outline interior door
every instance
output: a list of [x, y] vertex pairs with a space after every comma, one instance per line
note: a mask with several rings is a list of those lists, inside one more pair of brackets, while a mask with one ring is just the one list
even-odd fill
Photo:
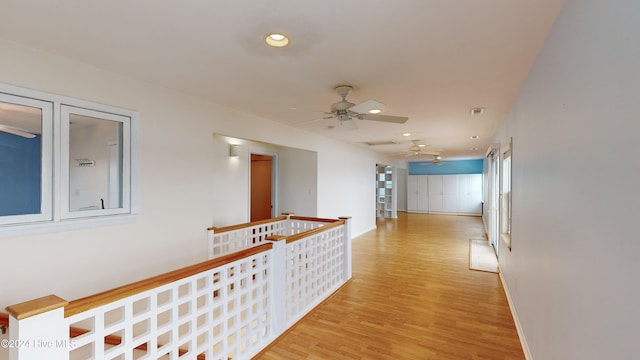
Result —
[[272, 200], [273, 156], [256, 154], [251, 154], [251, 180], [250, 221], [257, 221], [272, 218], [273, 201]]

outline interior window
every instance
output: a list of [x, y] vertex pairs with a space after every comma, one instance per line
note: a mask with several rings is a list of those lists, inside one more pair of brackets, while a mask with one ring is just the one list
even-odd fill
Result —
[[62, 154], [65, 160], [63, 168], [64, 197], [63, 218], [124, 213], [129, 212], [129, 162], [127, 161], [129, 150], [130, 118], [124, 116], [70, 106], [62, 105], [63, 150]]
[[[135, 190], [135, 156], [132, 145], [138, 116], [136, 112], [4, 84], [0, 84], [0, 226], [24, 224], [42, 228], [47, 224], [61, 224], [65, 219], [101, 216], [107, 222], [108, 215], [131, 214], [136, 213]], [[82, 222], [67, 222], [67, 227], [82, 226]], [[8, 231], [0, 235], [10, 236]], [[12, 231], [20, 228], [11, 227]]]

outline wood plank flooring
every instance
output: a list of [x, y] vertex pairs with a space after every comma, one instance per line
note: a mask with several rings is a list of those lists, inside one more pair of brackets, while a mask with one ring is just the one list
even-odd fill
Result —
[[379, 221], [378, 228], [353, 240], [353, 279], [335, 295], [302, 320], [289, 332], [258, 358], [262, 360], [281, 359], [437, 359], [441, 360], [456, 359], [525, 359], [498, 274], [468, 270], [469, 238], [483, 238], [484, 230], [480, 217], [474, 217], [399, 213], [399, 218]]

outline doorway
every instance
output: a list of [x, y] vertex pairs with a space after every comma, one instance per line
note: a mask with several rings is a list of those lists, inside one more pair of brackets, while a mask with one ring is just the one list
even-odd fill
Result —
[[274, 177], [274, 156], [270, 155], [258, 154], [251, 153], [250, 181], [250, 222], [268, 219], [274, 217]]

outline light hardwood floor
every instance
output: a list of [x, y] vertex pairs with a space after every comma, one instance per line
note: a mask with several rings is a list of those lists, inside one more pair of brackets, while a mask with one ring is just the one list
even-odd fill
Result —
[[369, 232], [353, 240], [353, 279], [340, 291], [297, 324], [292, 330], [258, 358], [262, 360], [279, 359], [457, 359], [525, 359], [498, 274], [468, 270], [469, 238], [483, 238], [484, 230], [480, 217], [476, 217], [399, 213], [399, 218], [379, 221], [377, 230]]

